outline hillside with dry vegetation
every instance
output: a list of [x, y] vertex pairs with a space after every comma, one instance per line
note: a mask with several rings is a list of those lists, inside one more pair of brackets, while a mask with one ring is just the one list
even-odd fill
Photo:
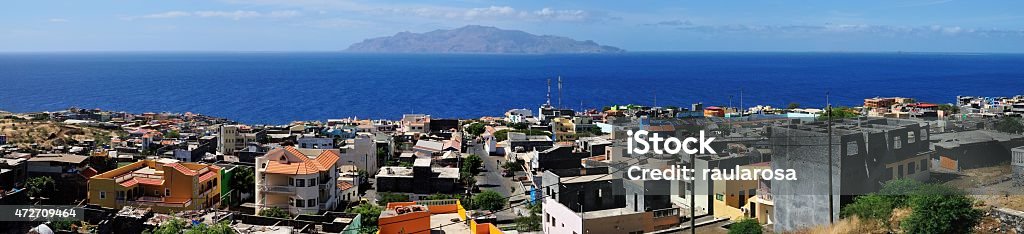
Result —
[[0, 134], [8, 136], [8, 144], [17, 145], [19, 148], [26, 149], [32, 148], [33, 143], [36, 149], [51, 149], [55, 146], [66, 145], [89, 140], [95, 140], [98, 145], [108, 143], [112, 137], [125, 134], [123, 131], [112, 130], [89, 127], [70, 125], [48, 120], [31, 120], [9, 119], [0, 119]]

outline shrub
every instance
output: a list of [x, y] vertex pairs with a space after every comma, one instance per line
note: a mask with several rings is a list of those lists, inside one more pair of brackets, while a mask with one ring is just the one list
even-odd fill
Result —
[[762, 227], [757, 221], [753, 219], [746, 218], [739, 221], [729, 225], [728, 234], [759, 234], [763, 233]]
[[291, 214], [289, 212], [277, 207], [274, 207], [270, 208], [261, 210], [258, 214], [260, 216], [271, 217], [288, 219], [291, 218]]
[[486, 190], [473, 197], [473, 202], [478, 208], [492, 211], [496, 211], [504, 208], [506, 203], [507, 203], [507, 199], [499, 193], [492, 190]]
[[904, 231], [908, 233], [970, 233], [975, 225], [979, 223], [983, 213], [973, 207], [974, 201], [962, 192], [953, 188], [942, 185], [925, 185], [914, 195], [910, 197], [909, 203], [912, 207], [913, 213], [902, 222], [901, 226]]

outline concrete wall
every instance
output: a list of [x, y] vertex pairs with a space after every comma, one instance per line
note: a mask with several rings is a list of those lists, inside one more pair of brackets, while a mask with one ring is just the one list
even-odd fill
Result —
[[567, 207], [550, 198], [545, 198], [543, 206], [542, 223], [542, 229], [543, 233], [570, 234], [582, 234], [582, 220], [579, 215], [571, 210]]
[[992, 210], [992, 214], [998, 218], [1002, 223], [1004, 225], [1003, 228], [1008, 228], [1013, 230], [1017, 233], [1024, 233], [1024, 212], [1019, 211], [1005, 208], [996, 208]]
[[[797, 169], [797, 181], [772, 181], [771, 191], [774, 198], [775, 225], [774, 232], [786, 232], [830, 223], [829, 210], [830, 200], [828, 196], [830, 188], [835, 195], [840, 194], [840, 163], [843, 155], [839, 147], [833, 147], [833, 164], [828, 165], [827, 160], [828, 151], [827, 140], [820, 140], [824, 133], [776, 128], [772, 128], [773, 160], [771, 169]], [[840, 208], [839, 196], [835, 196], [831, 203], [834, 208], [831, 217], [838, 219]], [[833, 187], [829, 187], [829, 179], [828, 169], [829, 165], [833, 168], [832, 179]], [[834, 137], [834, 144], [839, 144], [839, 137]]]

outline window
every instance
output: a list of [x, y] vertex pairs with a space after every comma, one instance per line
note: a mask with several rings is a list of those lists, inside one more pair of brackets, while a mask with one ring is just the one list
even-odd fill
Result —
[[296, 207], [303, 208], [305, 204], [304, 200], [298, 199], [294, 199], [294, 206]]
[[310, 186], [314, 186], [318, 183], [316, 183], [317, 179], [315, 178], [311, 178], [313, 179], [309, 179], [309, 184]]
[[907, 140], [908, 138], [908, 143], [915, 143], [916, 141], [916, 135], [915, 131], [908, 132]]
[[295, 186], [295, 179], [293, 178], [289, 178], [289, 180], [288, 185], [291, 186]]
[[297, 180], [295, 180], [295, 186], [298, 187], [305, 187], [305, 180], [299, 179]]
[[915, 162], [910, 162], [908, 165], [908, 175], [910, 175], [915, 174], [916, 170], [916, 167]]
[[847, 156], [856, 155], [860, 152], [857, 151], [859, 150], [858, 145], [856, 141], [851, 141], [847, 143], [847, 149], [846, 147]]
[[897, 179], [902, 178], [903, 178], [904, 174], [904, 169], [903, 165], [899, 165], [898, 168], [898, 172], [897, 176], [898, 175]]
[[716, 193], [715, 198], [720, 201], [724, 201], [724, 194], [718, 193]]
[[167, 188], [165, 188], [165, 196], [171, 196], [171, 191]]
[[920, 162], [920, 169], [921, 171], [925, 171], [928, 170], [928, 160], [927, 158], [925, 159], [921, 159]]
[[895, 136], [894, 138], [893, 136], [893, 141], [894, 141], [893, 145], [893, 149], [900, 149], [902, 147], [901, 142], [902, 144], [901, 138], [899, 136]]
[[554, 217], [552, 217], [551, 220], [551, 226], [554, 227], [556, 222], [556, 218]]
[[603, 189], [598, 189], [597, 192], [597, 197], [600, 198], [602, 197]]
[[106, 192], [102, 191], [99, 192], [100, 199], [105, 199], [106, 197]]
[[316, 199], [310, 199], [308, 200], [307, 201], [307, 207], [316, 207], [317, 205], [316, 203]]

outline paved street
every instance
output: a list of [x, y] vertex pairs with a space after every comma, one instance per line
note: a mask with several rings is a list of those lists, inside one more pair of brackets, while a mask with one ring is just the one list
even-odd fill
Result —
[[[512, 181], [510, 177], [502, 177], [500, 164], [505, 162], [504, 157], [500, 156], [489, 156], [482, 144], [471, 144], [467, 150], [471, 154], [479, 155], [483, 161], [484, 169], [481, 174], [476, 177], [478, 186], [482, 190], [494, 190], [506, 197], [513, 197], [509, 199], [514, 205], [523, 201], [527, 198], [523, 193], [521, 186], [516, 182]], [[511, 220], [518, 216], [511, 210], [498, 213], [499, 220]]]

